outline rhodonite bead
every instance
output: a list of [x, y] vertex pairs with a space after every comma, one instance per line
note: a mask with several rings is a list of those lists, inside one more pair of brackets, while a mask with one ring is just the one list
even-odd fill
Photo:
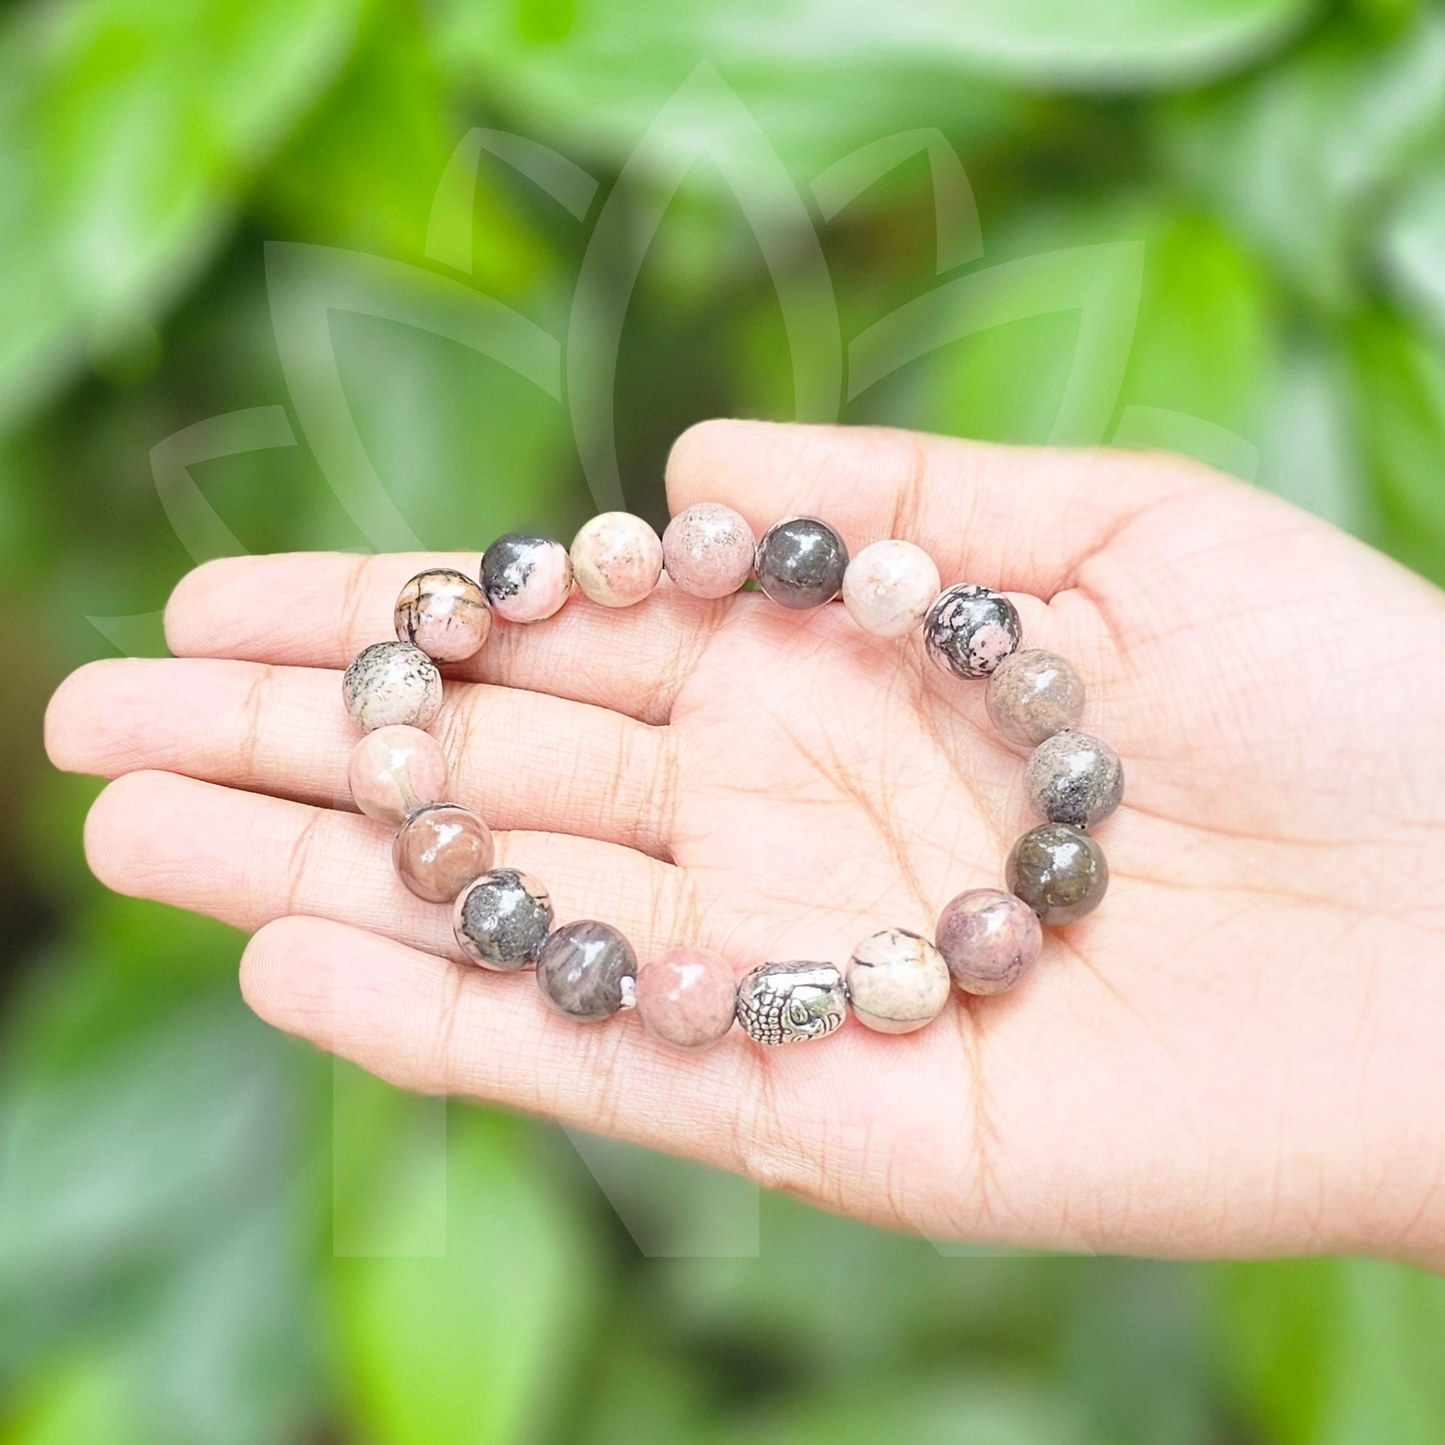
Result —
[[456, 900], [452, 922], [457, 942], [468, 959], [480, 966], [499, 971], [516, 971], [534, 964], [552, 928], [553, 911], [549, 895], [543, 885], [529, 875], [513, 869], [498, 869], [485, 872], [463, 888]]
[[632, 1001], [638, 965], [633, 949], [624, 936], [611, 926], [596, 921], [580, 921], [560, 927], [549, 936], [536, 961], [538, 987], [544, 999], [556, 1012], [575, 1021], [588, 1022], [605, 1019]]
[[988, 676], [1019, 645], [1021, 630], [1018, 613], [1008, 598], [993, 589], [975, 584], [956, 584], [942, 591], [929, 608], [923, 627], [928, 654], [939, 667], [964, 679]]
[[1075, 669], [1064, 659], [1049, 651], [1031, 649], [1013, 652], [997, 666], [990, 677], [985, 695], [986, 709], [995, 728], [1006, 740], [1031, 748], [1062, 730], [1076, 727], [1082, 715], [1085, 698], [1084, 684]]
[[926, 551], [904, 540], [884, 540], [868, 545], [847, 564], [842, 585], [843, 601], [849, 613], [862, 629], [874, 635], [887, 638], [903, 636], [921, 624], [941, 586], [938, 568]]
[[653, 1038], [682, 1049], [705, 1049], [720, 1040], [730, 1030], [735, 1014], [736, 986], [731, 966], [719, 953], [697, 946], [681, 946], [669, 949], [641, 970], [636, 980], [636, 1008], [644, 1028]]
[[643, 601], [656, 587], [663, 567], [662, 543], [650, 525], [638, 516], [616, 510], [593, 517], [576, 534], [569, 554], [576, 586], [593, 602], [609, 608], [627, 607]]
[[671, 581], [687, 594], [706, 599], [717, 599], [738, 591], [752, 572], [757, 540], [744, 518], [733, 509], [718, 503], [697, 503], [672, 518], [662, 536], [665, 568]]
[[1046, 823], [1032, 829], [1017, 840], [1006, 862], [1006, 881], [1009, 889], [1031, 908], [1045, 925], [1062, 926], [1083, 918], [1097, 907], [1107, 890], [1109, 875], [1104, 853], [1095, 840], [1073, 825]]
[[442, 701], [442, 679], [436, 666], [422, 650], [409, 642], [380, 642], [365, 648], [345, 671], [342, 686], [345, 708], [354, 722], [368, 732], [386, 726], [401, 725], [423, 728], [435, 718]]
[[490, 869], [494, 855], [493, 837], [483, 818], [456, 804], [443, 803], [424, 806], [406, 819], [393, 839], [393, 863], [407, 889], [430, 903], [452, 903], [466, 885]]
[[1086, 733], [1065, 730], [1045, 740], [1034, 749], [1026, 765], [1025, 780], [1030, 803], [1038, 814], [1049, 821], [1087, 828], [1102, 822], [1116, 810], [1122, 798], [1124, 782], [1122, 765], [1115, 751], [1105, 741]]
[[348, 764], [348, 784], [353, 799], [363, 814], [382, 822], [397, 824], [424, 805], [442, 800], [446, 792], [448, 776], [446, 758], [433, 736], [415, 727], [393, 725], [367, 733], [353, 748]]
[[1035, 964], [1042, 946], [1042, 931], [1038, 916], [1021, 898], [995, 888], [977, 888], [958, 895], [945, 906], [938, 921], [934, 940], [958, 988], [975, 995], [994, 995], [1012, 988]]
[[813, 608], [825, 604], [838, 595], [848, 563], [848, 554], [842, 539], [830, 526], [816, 518], [801, 516], [779, 522], [766, 532], [757, 545], [755, 568], [759, 585], [770, 599], [782, 606], [797, 610]]
[[757, 1042], [772, 1045], [811, 1040], [828, 1036], [843, 1024], [847, 1011], [847, 992], [845, 980], [836, 966], [829, 962], [795, 961], [759, 965], [738, 984], [736, 1010], [740, 1026]]
[[923, 1027], [939, 1014], [948, 1000], [951, 979], [948, 968], [938, 950], [920, 935], [903, 929], [888, 929], [866, 937], [854, 949], [845, 973], [849, 999], [859, 1021], [874, 1031], [893, 1034], [910, 1033]]
[[552, 616], [565, 604], [573, 586], [572, 566], [568, 550], [556, 541], [542, 537], [514, 533], [501, 536], [488, 547], [482, 558], [481, 577], [483, 591], [495, 614], [510, 622], [523, 623], [539, 621]]
[[455, 663], [471, 657], [484, 645], [491, 627], [491, 611], [479, 583], [455, 569], [439, 568], [418, 573], [403, 586], [396, 603], [394, 621], [398, 640], [413, 643], [438, 663]]

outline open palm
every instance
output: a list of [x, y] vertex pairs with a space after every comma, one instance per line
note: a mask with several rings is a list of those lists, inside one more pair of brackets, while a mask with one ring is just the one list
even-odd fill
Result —
[[[243, 960], [242, 989], [259, 1014], [406, 1086], [491, 1097], [719, 1164], [849, 1213], [934, 1234], [1071, 1249], [1207, 1254], [1358, 1248], [1445, 1260], [1445, 1199], [1436, 1199], [1445, 1115], [1445, 868], [1445, 597], [1374, 552], [1268, 496], [1169, 457], [1013, 450], [891, 432], [710, 422], [685, 434], [668, 466], [673, 510], [704, 499], [732, 504], [758, 529], [796, 511], [825, 516], [851, 546], [902, 536], [930, 551], [944, 576], [1008, 589], [1022, 613], [1025, 641], [1073, 660], [1090, 688], [1083, 725], [1113, 742], [1127, 768], [1125, 804], [1098, 833], [1114, 874], [1109, 897], [1087, 921], [1047, 935], [1040, 965], [1011, 995], [956, 1001], [922, 1033], [887, 1038], [853, 1024], [823, 1044], [763, 1051], [738, 1033], [698, 1057], [657, 1046], [631, 1018], [580, 1028], [549, 1014], [528, 977], [491, 975], [455, 963], [448, 911], [416, 900], [392, 876], [386, 829], [350, 811], [344, 769], [355, 735], [341, 707], [337, 673], [363, 645], [387, 637], [397, 588], [431, 558], [322, 555], [231, 560], [202, 567], [179, 586], [166, 620], [176, 660], [100, 662], [69, 678], [51, 705], [47, 740], [58, 765], [114, 776], [86, 830], [92, 866], [110, 886], [207, 912], [257, 932]], [[859, 632], [840, 606], [792, 614], [751, 593], [703, 603], [665, 584], [640, 608], [609, 613], [578, 598], [547, 624], [498, 628], [478, 660], [454, 670], [436, 732], [453, 764], [453, 793], [498, 828], [498, 861], [542, 878], [562, 920], [595, 916], [624, 929], [645, 965], [670, 943], [696, 941], [725, 952], [740, 972], [766, 959], [843, 959], [862, 935], [893, 925], [931, 935], [941, 905], [964, 888], [1000, 884], [1007, 847], [1026, 826], [1022, 758], [987, 725], [981, 685], [948, 678], [924, 659], [918, 635], [886, 643]]]

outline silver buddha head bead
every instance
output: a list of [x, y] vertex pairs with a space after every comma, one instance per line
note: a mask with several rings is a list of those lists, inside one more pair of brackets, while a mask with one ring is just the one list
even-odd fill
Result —
[[770, 1045], [797, 1042], [826, 1037], [841, 1026], [847, 1013], [846, 985], [839, 969], [829, 962], [798, 961], [761, 964], [742, 979], [737, 992], [737, 1017], [745, 1032], [757, 1042]]

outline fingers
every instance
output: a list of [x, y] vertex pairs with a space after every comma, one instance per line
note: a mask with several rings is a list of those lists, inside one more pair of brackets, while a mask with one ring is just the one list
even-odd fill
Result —
[[[86, 855], [96, 875], [112, 890], [204, 913], [249, 931], [294, 913], [329, 918], [395, 938], [410, 947], [456, 957], [448, 907], [424, 903], [399, 883], [391, 863], [389, 828], [362, 817], [236, 790], [162, 772], [135, 772], [109, 785], [94, 805], [86, 823]], [[598, 841], [547, 833], [497, 833], [497, 866], [516, 867], [540, 879], [550, 892], [559, 922], [599, 917], [621, 928], [644, 958], [691, 932], [688, 901], [679, 870], [634, 851]]]
[[[166, 611], [167, 643], [178, 657], [227, 657], [284, 665], [344, 669], [364, 646], [394, 637], [393, 611], [400, 586], [422, 568], [443, 565], [476, 575], [479, 554], [395, 554], [371, 556], [320, 553], [228, 558], [206, 563], [180, 580]], [[475, 658], [447, 669], [448, 675], [546, 693], [615, 710], [653, 723], [666, 720], [671, 698], [719, 607], [687, 596], [665, 582], [643, 607], [604, 609], [576, 594], [558, 615], [539, 624], [515, 625], [495, 621], [488, 641]]]
[[[939, 1166], [941, 1119], [968, 1115], [969, 1082], [959, 1072], [946, 1034], [902, 1042], [849, 1027], [822, 1048], [760, 1050], [736, 1030], [707, 1052], [685, 1056], [651, 1041], [635, 1018], [620, 1016], [598, 1025], [579, 1025], [550, 1014], [530, 977], [488, 975], [439, 960], [354, 928], [299, 916], [272, 923], [252, 939], [241, 964], [241, 988], [250, 1007], [271, 1024], [339, 1053], [397, 1085], [418, 1090], [473, 1095], [560, 1118], [570, 1124], [699, 1159], [857, 1215], [904, 1227], [928, 1224], [929, 1201], [944, 1193], [954, 1216], [968, 1208], [961, 1171]], [[900, 1118], [891, 1107], [901, 1099], [910, 1105]]]
[[972, 581], [1047, 598], [1075, 583], [1080, 566], [1133, 518], [1163, 501], [1224, 483], [1204, 469], [1182, 461], [1104, 449], [1081, 451], [1009, 447], [889, 429], [717, 420], [694, 425], [675, 442], [667, 468], [668, 503], [674, 513], [700, 501], [723, 502], [741, 512], [758, 533], [786, 515], [813, 512], [840, 530], [851, 551], [888, 536], [913, 541], [932, 554], [946, 583]]
[[[136, 769], [158, 769], [334, 807], [351, 807], [345, 774], [350, 753], [360, 735], [345, 716], [336, 672], [207, 659], [112, 659], [84, 667], [64, 682], [47, 710], [47, 746], [58, 767], [113, 777]], [[452, 799], [478, 809], [493, 827], [579, 834], [659, 853], [666, 853], [671, 769], [666, 732], [611, 711], [543, 694], [477, 684], [449, 684], [441, 712], [431, 728], [450, 760]]]

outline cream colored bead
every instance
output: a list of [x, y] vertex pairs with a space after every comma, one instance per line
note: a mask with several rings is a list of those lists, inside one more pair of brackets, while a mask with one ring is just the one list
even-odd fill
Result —
[[887, 929], [863, 939], [854, 950], [845, 972], [853, 1011], [861, 1023], [878, 1032], [898, 1034], [918, 1031], [938, 1015], [948, 1000], [951, 981], [948, 967], [939, 951], [923, 937], [904, 929]]

